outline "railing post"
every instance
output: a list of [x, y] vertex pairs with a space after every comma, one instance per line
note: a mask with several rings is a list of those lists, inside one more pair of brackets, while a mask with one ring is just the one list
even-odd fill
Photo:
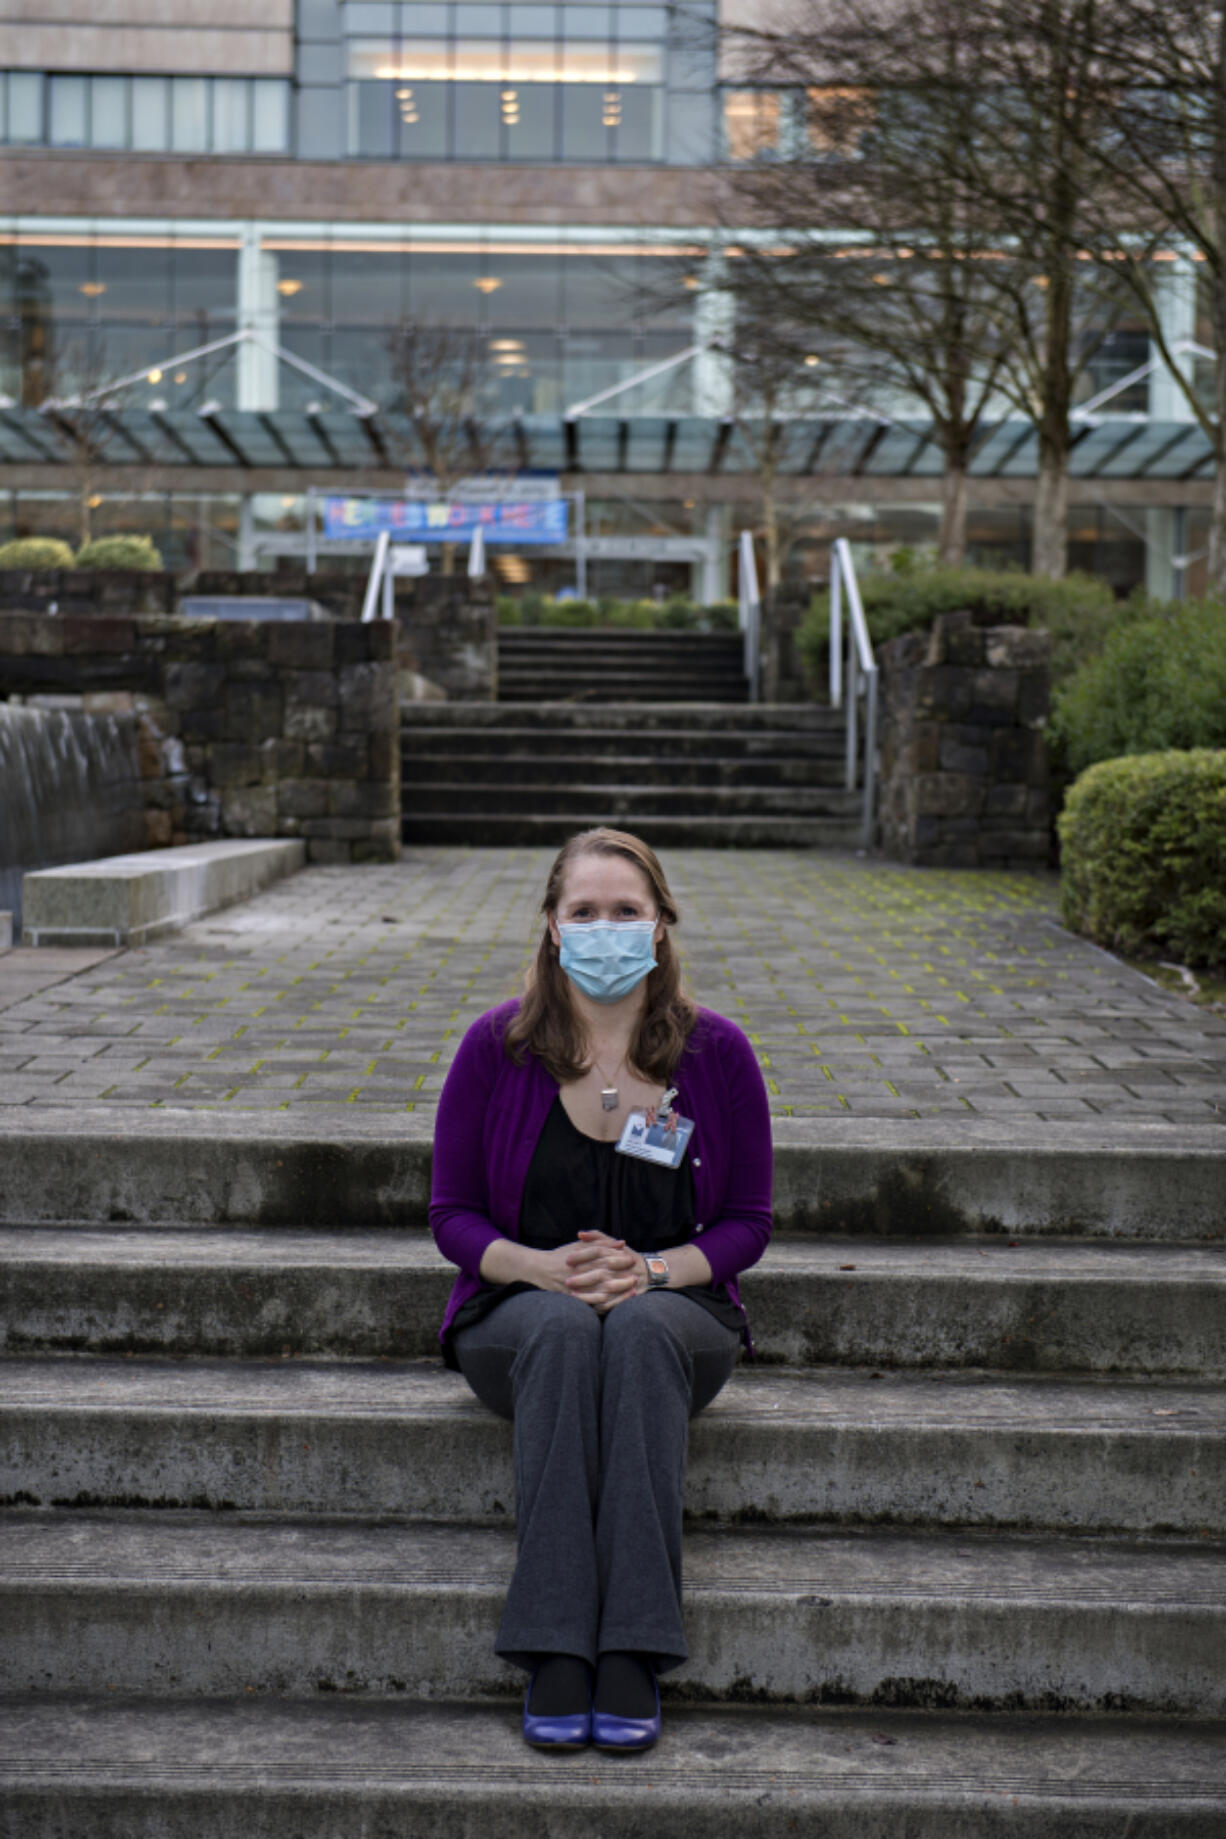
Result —
[[739, 556], [739, 622], [744, 636], [744, 671], [748, 682], [750, 702], [758, 703], [760, 695], [760, 598], [751, 531], [743, 530], [740, 537]]
[[845, 784], [848, 791], [855, 790], [857, 763], [857, 709], [859, 690], [859, 674], [857, 650], [854, 633], [849, 627], [849, 641], [847, 653], [847, 675], [845, 741]]
[[388, 552], [390, 540], [389, 531], [383, 530], [378, 535], [365, 594], [361, 618], [363, 623], [371, 622], [375, 617], [379, 586], [388, 562]]
[[836, 709], [840, 707], [842, 696], [841, 615], [842, 584], [841, 575], [841, 558], [837, 543], [831, 548], [829, 668], [830, 672], [830, 706]]
[[861, 847], [867, 852], [873, 845], [875, 789], [875, 772], [877, 740], [879, 672], [876, 668], [867, 674], [866, 689], [865, 764], [862, 816]]

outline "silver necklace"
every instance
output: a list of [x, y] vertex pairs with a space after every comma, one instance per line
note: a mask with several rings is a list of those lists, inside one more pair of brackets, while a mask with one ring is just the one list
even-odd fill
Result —
[[606, 1113], [618, 1109], [620, 1102], [620, 1092], [613, 1080], [625, 1063], [626, 1053], [622, 1055], [615, 1068], [613, 1078], [608, 1075], [593, 1051], [591, 1061], [606, 1083], [600, 1093], [602, 1108]]

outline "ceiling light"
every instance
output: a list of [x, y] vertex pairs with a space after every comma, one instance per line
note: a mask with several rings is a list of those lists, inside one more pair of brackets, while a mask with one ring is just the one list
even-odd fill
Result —
[[178, 386], [184, 384], [187, 380], [187, 373], [184, 371], [175, 372], [174, 381]]
[[700, 286], [700, 281], [698, 277], [692, 274], [688, 274], [683, 277], [683, 286], [690, 290], [697, 290]]
[[299, 279], [288, 278], [280, 280], [277, 284], [278, 293], [287, 298], [297, 295], [302, 290], [304, 283]]
[[804, 358], [803, 362], [806, 367], [815, 367], [820, 363], [820, 359], [818, 355], [814, 354], [807, 354]]
[[489, 347], [494, 352], [519, 352], [523, 350], [522, 340], [511, 338], [492, 340]]
[[85, 297], [94, 298], [107, 292], [106, 284], [96, 281], [90, 281], [80, 285], [79, 290]]
[[162, 382], [163, 378], [163, 373], [161, 369], [153, 368], [147, 374], [147, 381], [152, 385], [156, 385]]
[[481, 276], [474, 280], [473, 286], [484, 294], [488, 295], [499, 289], [502, 284], [501, 279], [491, 276]]

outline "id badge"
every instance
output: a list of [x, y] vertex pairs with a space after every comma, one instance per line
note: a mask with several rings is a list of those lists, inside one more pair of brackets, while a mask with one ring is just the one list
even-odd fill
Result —
[[673, 1169], [679, 1168], [694, 1127], [694, 1121], [672, 1113], [673, 1128], [669, 1128], [663, 1118], [651, 1126], [643, 1110], [629, 1112], [616, 1148], [618, 1152]]

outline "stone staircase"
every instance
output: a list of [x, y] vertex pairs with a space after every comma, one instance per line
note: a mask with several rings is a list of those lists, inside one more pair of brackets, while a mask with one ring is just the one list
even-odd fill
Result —
[[[433, 1335], [449, 1280], [414, 1207], [400, 1228], [261, 1227], [258, 1186], [228, 1187], [252, 1224], [1, 1227], [0, 1833], [27, 1839], [339, 1839], [337, 1835], [689, 1839], [700, 1833], [876, 1839], [1222, 1839], [1226, 1813], [1226, 1256], [1181, 1209], [1177, 1182], [1157, 1228], [1130, 1240], [1127, 1154], [1114, 1164], [1113, 1201], [1048, 1239], [1033, 1195], [1061, 1186], [1041, 1147], [1009, 1237], [962, 1196], [964, 1230], [931, 1237], [918, 1204], [885, 1238], [785, 1178], [772, 1252], [744, 1284], [761, 1354], [693, 1428], [688, 1489], [687, 1591], [692, 1660], [669, 1680], [665, 1741], [643, 1759], [538, 1756], [518, 1741], [519, 1680], [490, 1651], [512, 1552], [510, 1435], [433, 1356]], [[23, 1157], [25, 1217], [47, 1219]], [[384, 1219], [389, 1201], [373, 1189], [348, 1203]], [[1211, 1193], [1215, 1161], [1184, 1192]], [[128, 1206], [143, 1180], [134, 1142]]]
[[508, 702], [745, 702], [748, 694], [741, 634], [612, 628], [501, 627], [498, 640], [498, 700]]
[[402, 708], [402, 833], [405, 843], [559, 844], [573, 831], [600, 823], [633, 830], [657, 847], [699, 845], [760, 847], [857, 846], [861, 795], [844, 790], [842, 716], [807, 704], [610, 702], [421, 703]]

